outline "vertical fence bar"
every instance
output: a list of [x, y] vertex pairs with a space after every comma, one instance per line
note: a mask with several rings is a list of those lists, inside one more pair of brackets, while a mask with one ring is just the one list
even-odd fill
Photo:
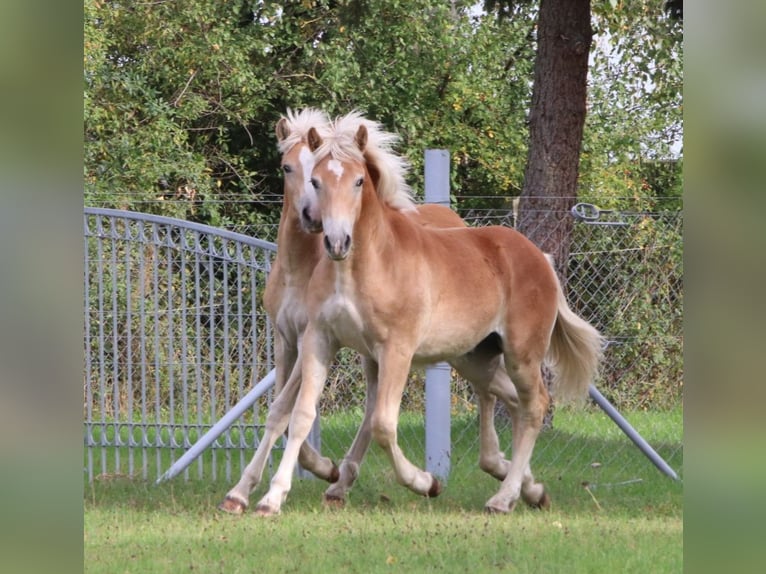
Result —
[[103, 269], [104, 263], [103, 240], [103, 225], [102, 218], [98, 217], [96, 221], [96, 230], [98, 273], [97, 272], [98, 282], [97, 290], [98, 320], [99, 378], [99, 407], [101, 424], [99, 441], [101, 446], [101, 474], [105, 476], [107, 472], [106, 431], [106, 405], [105, 401], [106, 389], [105, 357], [104, 308], [104, 286]]
[[[203, 423], [203, 395], [202, 350], [201, 341], [202, 337], [201, 312], [201, 287], [200, 283], [201, 267], [200, 255], [201, 249], [201, 243], [200, 232], [194, 231], [194, 263], [195, 267], [194, 276], [194, 303], [195, 325], [195, 361], [196, 367], [195, 371], [197, 402], [196, 406], [197, 414], [197, 423], [198, 437], [202, 435]], [[202, 478], [204, 473], [203, 457], [199, 456], [197, 465], [198, 473], [198, 478]]]
[[138, 253], [139, 301], [139, 326], [140, 352], [141, 405], [142, 465], [142, 477], [145, 481], [148, 477], [148, 456], [149, 438], [147, 426], [147, 356], [146, 341], [147, 337], [146, 314], [146, 277], [145, 273], [146, 245], [145, 227], [143, 221], [138, 221]]
[[[214, 268], [214, 237], [209, 237], [207, 242], [208, 286], [208, 309], [209, 347], [208, 351], [209, 361], [209, 381], [210, 403], [210, 411], [211, 421], [217, 420], [216, 403], [216, 387], [215, 383], [216, 379], [215, 336], [215, 324], [216, 320], [215, 307], [215, 286], [216, 282]], [[213, 481], [217, 479], [217, 452], [214, 443], [211, 450], [211, 472]]]
[[[450, 388], [451, 369], [447, 363], [440, 363], [426, 368], [425, 397], [426, 406], [425, 439], [426, 458], [425, 465], [427, 471], [440, 478], [445, 479], [449, 476], [451, 451]], [[449, 206], [449, 152], [445, 150], [425, 150], [425, 202]]]
[[[161, 394], [161, 368], [160, 359], [161, 355], [160, 338], [160, 305], [159, 282], [159, 254], [161, 253], [159, 235], [159, 224], [152, 224], [152, 259], [151, 263], [152, 269], [152, 297], [154, 310], [153, 315], [154, 359], [155, 403], [155, 423], [156, 427], [155, 447], [164, 446], [162, 435]], [[156, 448], [156, 469], [158, 473], [161, 466], [161, 448]]]
[[[221, 254], [223, 274], [221, 283], [222, 289], [222, 324], [223, 339], [222, 344], [223, 348], [221, 364], [223, 372], [224, 389], [223, 406], [224, 412], [229, 410], [231, 403], [231, 387], [230, 333], [230, 312], [228, 292], [229, 278], [229, 246], [227, 240], [223, 239], [221, 243]], [[227, 428], [224, 437], [225, 481], [231, 482], [231, 465], [232, 461], [231, 450], [233, 446], [231, 434], [231, 428]]]
[[[178, 307], [181, 317], [180, 338], [181, 348], [180, 361], [182, 392], [182, 408], [183, 440], [182, 447], [185, 451], [191, 444], [190, 437], [188, 387], [188, 366], [187, 362], [188, 342], [187, 303], [187, 269], [188, 231], [180, 230], [179, 244], [180, 256], [180, 299]], [[184, 474], [184, 479], [189, 480], [188, 468]]]
[[[237, 396], [238, 400], [242, 398], [244, 386], [243, 375], [244, 371], [243, 356], [244, 351], [243, 344], [243, 339], [242, 291], [243, 287], [242, 282], [243, 265], [244, 261], [242, 244], [236, 242], [235, 246], [236, 266], [236, 314], [235, 314], [237, 346]], [[238, 445], [239, 455], [239, 470], [241, 474], [244, 465], [244, 454], [246, 446], [245, 435], [245, 428], [243, 424], [240, 429]]]
[[132, 272], [131, 260], [132, 244], [132, 223], [128, 219], [124, 223], [124, 232], [123, 236], [125, 287], [125, 296], [126, 314], [125, 318], [126, 356], [125, 366], [126, 372], [127, 427], [128, 433], [127, 443], [128, 449], [128, 473], [131, 478], [134, 474], [134, 450], [135, 444], [133, 430], [134, 415], [133, 410], [133, 366], [132, 315], [132, 284], [131, 280]]
[[[173, 304], [174, 300], [173, 271], [173, 227], [165, 226], [165, 256], [164, 260], [166, 280], [166, 304], [167, 308], [165, 313], [166, 321], [167, 369], [168, 391], [169, 411], [168, 438], [170, 450], [170, 458], [171, 462], [175, 460], [176, 439], [175, 432], [175, 414], [176, 409], [175, 400], [175, 374], [174, 363], [175, 359], [174, 340], [174, 319]], [[158, 474], [162, 470], [158, 467]]]
[[119, 369], [120, 362], [119, 349], [119, 331], [118, 312], [119, 308], [118, 295], [118, 288], [119, 278], [117, 260], [118, 236], [116, 220], [110, 218], [109, 222], [111, 279], [111, 292], [112, 358], [112, 416], [113, 437], [112, 441], [114, 456], [114, 473], [118, 476], [121, 472], [121, 463], [120, 452], [121, 442], [119, 422], [120, 396], [119, 382], [120, 378]]
[[84, 226], [85, 239], [84, 244], [84, 322], [85, 344], [85, 369], [86, 417], [86, 434], [87, 468], [88, 481], [93, 482], [93, 432], [91, 422], [93, 418], [93, 391], [92, 387], [93, 375], [91, 331], [90, 294], [90, 272], [91, 260], [89, 247], [91, 235], [89, 227], [90, 219], [86, 214]]

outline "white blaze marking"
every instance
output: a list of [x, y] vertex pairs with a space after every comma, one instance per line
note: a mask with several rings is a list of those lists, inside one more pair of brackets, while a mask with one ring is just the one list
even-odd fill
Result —
[[314, 157], [313, 153], [308, 149], [310, 148], [303, 146], [299, 154], [299, 161], [302, 167], [303, 171], [304, 178], [308, 181], [310, 179], [311, 175], [314, 165]]
[[342, 177], [344, 170], [342, 163], [335, 159], [330, 159], [328, 162], [328, 169], [333, 172], [336, 176], [338, 180]]

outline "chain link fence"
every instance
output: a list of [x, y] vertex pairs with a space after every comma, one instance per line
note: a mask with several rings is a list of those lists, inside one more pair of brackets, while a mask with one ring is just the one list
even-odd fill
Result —
[[[568, 267], [567, 298], [572, 309], [598, 327], [608, 342], [596, 387], [605, 395], [678, 474], [682, 476], [683, 306], [682, 211], [656, 210], [639, 204], [635, 210], [603, 211], [585, 205], [586, 212], [575, 218]], [[542, 477], [548, 472], [563, 473], [577, 472], [584, 482], [616, 484], [640, 479], [648, 473], [659, 472], [600, 409], [589, 403], [581, 412], [554, 412], [550, 426], [543, 431], [533, 458], [533, 469]], [[476, 402], [469, 383], [452, 371], [452, 474], [467, 473], [476, 468], [479, 453]], [[321, 398], [321, 413], [350, 412], [359, 423], [364, 403], [364, 385], [358, 357], [350, 350], [341, 350]], [[413, 371], [401, 402], [407, 423], [399, 424], [399, 438], [407, 453], [422, 453], [424, 442], [422, 418], [425, 393], [425, 371]], [[470, 226], [496, 225], [515, 226], [514, 209], [466, 209], [458, 211]], [[495, 420], [502, 445], [510, 449], [512, 428], [501, 407]], [[338, 429], [344, 435], [331, 442], [343, 446], [326, 452], [339, 459], [354, 437], [350, 431]], [[554, 461], [541, 467], [535, 460]], [[560, 213], [559, 218], [573, 217], [573, 213]]]
[[[260, 296], [270, 267], [274, 246], [250, 237], [275, 237], [276, 229], [237, 229], [243, 235], [143, 214], [121, 215], [90, 209], [85, 214], [85, 362], [84, 403], [87, 479], [119, 473], [154, 480], [273, 367], [271, 329], [261, 306]], [[567, 297], [573, 309], [596, 325], [609, 341], [597, 386], [678, 473], [682, 472], [682, 277], [682, 213], [645, 209], [616, 212], [587, 211], [575, 223], [570, 251]], [[547, 473], [575, 473], [584, 480], [617, 482], [638, 479], [648, 472], [658, 472], [600, 410], [590, 405], [578, 412], [555, 411], [551, 426], [542, 432], [532, 466], [544, 480]], [[320, 401], [323, 452], [338, 461], [350, 445], [362, 416], [365, 390], [359, 357], [349, 349], [339, 352]], [[208, 453], [183, 474], [187, 477], [233, 480], [252, 456], [271, 396], [265, 397], [213, 444]], [[478, 459], [477, 411], [470, 385], [452, 373], [452, 476], [475, 471]], [[424, 452], [424, 372], [412, 371], [403, 401], [399, 440], [413, 462]], [[460, 211], [469, 225], [514, 225], [513, 209]], [[500, 412], [496, 420], [502, 444], [510, 447], [511, 425]]]

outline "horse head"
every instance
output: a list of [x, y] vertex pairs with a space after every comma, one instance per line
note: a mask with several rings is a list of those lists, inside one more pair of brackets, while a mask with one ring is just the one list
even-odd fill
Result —
[[329, 120], [325, 114], [318, 110], [307, 108], [296, 114], [289, 110], [278, 122], [275, 128], [279, 149], [282, 153], [281, 166], [284, 177], [285, 209], [292, 209], [303, 230], [309, 233], [317, 233], [322, 231], [322, 224], [315, 191], [310, 182], [311, 173], [314, 166], [314, 156], [309, 148], [307, 138], [309, 130], [313, 128], [316, 133], [328, 131]]
[[309, 149], [314, 152], [316, 161], [310, 180], [317, 197], [324, 237], [324, 246], [330, 258], [337, 261], [346, 259], [351, 251], [354, 226], [361, 212], [363, 186], [372, 184], [363, 155], [367, 144], [367, 127], [361, 123], [350, 142], [347, 134], [335, 132], [334, 137], [326, 142], [314, 128], [310, 130], [308, 136]]

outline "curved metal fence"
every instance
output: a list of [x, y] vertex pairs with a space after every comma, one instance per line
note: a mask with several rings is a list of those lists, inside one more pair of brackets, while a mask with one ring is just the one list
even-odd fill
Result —
[[[85, 314], [84, 409], [87, 476], [117, 474], [155, 478], [238, 400], [242, 393], [272, 368], [270, 326], [259, 303], [276, 245], [228, 231], [159, 216], [114, 210], [86, 208], [84, 216], [85, 258]], [[256, 445], [261, 403], [229, 429], [210, 449], [207, 461], [199, 460], [196, 471], [201, 478], [207, 466], [215, 479], [223, 466], [225, 477], [231, 478], [232, 458], [238, 451], [241, 468]]]

